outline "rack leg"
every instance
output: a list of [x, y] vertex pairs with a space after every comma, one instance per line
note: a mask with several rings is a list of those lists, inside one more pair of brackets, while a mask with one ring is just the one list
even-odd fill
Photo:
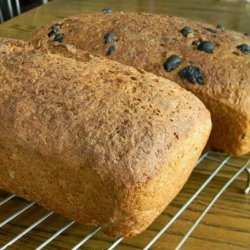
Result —
[[248, 167], [245, 169], [247, 176], [247, 181], [245, 190], [245, 194], [249, 194], [250, 192], [250, 167]]

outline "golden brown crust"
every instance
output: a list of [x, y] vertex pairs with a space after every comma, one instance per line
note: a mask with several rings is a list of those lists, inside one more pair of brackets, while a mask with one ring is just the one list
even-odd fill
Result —
[[8, 54], [20, 52], [25, 51], [29, 51], [34, 49], [33, 45], [30, 43], [20, 40], [13, 39], [3, 38], [0, 37], [0, 54]]
[[[237, 46], [244, 43], [250, 45], [250, 39], [242, 34], [231, 31], [222, 31], [208, 24], [193, 21], [178, 17], [147, 14], [125, 13], [115, 13], [107, 15], [100, 13], [93, 13], [75, 17], [70, 17], [62, 20], [58, 23], [63, 23], [60, 32], [64, 34], [64, 42], [75, 46], [80, 49], [88, 51], [96, 55], [105, 55], [110, 45], [115, 45], [116, 50], [109, 58], [131, 66], [137, 67], [164, 77], [174, 81], [199, 96], [206, 106], [216, 106], [211, 109], [213, 121], [213, 129], [210, 141], [211, 146], [236, 154], [243, 154], [250, 151], [250, 69], [250, 55], [245, 55], [241, 53]], [[192, 84], [182, 80], [177, 73], [187, 65], [198, 66], [204, 74], [205, 87], [198, 84]], [[175, 70], [171, 72], [166, 72], [163, 67], [163, 64], [170, 55], [179, 55], [183, 60], [180, 66]], [[206, 41], [210, 41], [216, 44], [214, 52], [210, 54], [197, 50], [197, 46], [191, 44], [193, 41], [199, 39]], [[44, 28], [34, 35], [33, 43], [36, 47], [39, 41], [40, 46], [46, 44], [48, 40], [47, 36], [48, 30]], [[224, 122], [217, 123], [218, 118], [217, 114], [228, 110], [221, 107], [227, 107], [237, 115], [232, 117], [229, 113], [223, 114]], [[117, 37], [117, 41], [106, 43], [105, 45], [103, 37], [110, 31]], [[187, 26], [191, 27], [196, 33], [185, 37], [181, 34], [180, 30]], [[216, 137], [224, 131], [231, 136]], [[209, 32], [207, 28], [214, 29], [216, 33]], [[213, 113], [213, 109], [218, 109], [219, 112]], [[243, 116], [244, 123], [240, 123], [238, 120], [242, 121]], [[241, 130], [241, 135], [235, 132]]]
[[46, 207], [81, 223], [98, 224], [110, 235], [129, 236], [138, 234], [148, 226], [181, 189], [189, 175], [207, 140], [211, 127], [210, 115], [202, 103], [194, 96], [169, 80], [111, 61], [93, 56], [84, 52], [85, 58], [84, 62], [43, 51], [28, 50], [21, 53], [18, 49], [16, 53], [0, 53], [0, 60], [0, 172], [0, 187], [28, 199], [33, 200]]

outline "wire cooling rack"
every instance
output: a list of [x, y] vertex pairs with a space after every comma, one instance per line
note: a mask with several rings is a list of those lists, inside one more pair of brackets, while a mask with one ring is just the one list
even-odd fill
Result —
[[[39, 206], [34, 202], [28, 202], [13, 195], [1, 193], [0, 208], [1, 221], [0, 222], [0, 250], [9, 249], [34, 249], [38, 250], [45, 249], [70, 249], [74, 250], [81, 249], [106, 249], [111, 250], [121, 246], [127, 240], [122, 238], [115, 239], [109, 238], [105, 238], [106, 242], [105, 246], [99, 244], [98, 246], [85, 248], [85, 244], [95, 237], [100, 233], [102, 228], [98, 226], [94, 228], [79, 225], [74, 221], [69, 221], [60, 216], [59, 219], [62, 223], [59, 228], [53, 229], [48, 232], [41, 230], [45, 236], [41, 237], [29, 236], [33, 232], [37, 230], [40, 225], [45, 223], [45, 227], [53, 227], [53, 216], [59, 216], [53, 212], [47, 211]], [[153, 249], [154, 245], [165, 235], [169, 233], [170, 228], [201, 194], [205, 190], [211, 185], [220, 174], [226, 180], [220, 188], [199, 212], [198, 216], [192, 223], [186, 232], [182, 236], [175, 247], [175, 249], [181, 249], [196, 228], [214, 204], [231, 184], [245, 171], [247, 175], [246, 182], [246, 188], [242, 187], [243, 192], [250, 193], [250, 155], [238, 158], [225, 154], [213, 152], [205, 152], [197, 162], [194, 172], [198, 171], [200, 175], [202, 174], [207, 177], [200, 183], [191, 195], [168, 220], [165, 224], [161, 225], [161, 228], [148, 238], [147, 243], [142, 247], [133, 247], [129, 249], [141, 249], [146, 250]], [[54, 241], [67, 232], [68, 239], [72, 244], [68, 247], [53, 244]], [[82, 235], [78, 233], [77, 237], [69, 232], [74, 225], [78, 225], [78, 231], [82, 232]], [[21, 222], [29, 221], [31, 217], [36, 219], [24, 225]], [[157, 249], [171, 249], [167, 247], [168, 242], [165, 242], [166, 247], [162, 248], [158, 247]], [[19, 224], [18, 230], [16, 230], [17, 224]], [[191, 177], [188, 182], [192, 182]], [[125, 244], [124, 249], [128, 249]], [[16, 246], [19, 242], [21, 245]], [[12, 229], [8, 229], [11, 225]], [[2, 242], [7, 239], [7, 242]], [[48, 222], [51, 218], [52, 221]], [[133, 239], [136, 241], [136, 237]]]

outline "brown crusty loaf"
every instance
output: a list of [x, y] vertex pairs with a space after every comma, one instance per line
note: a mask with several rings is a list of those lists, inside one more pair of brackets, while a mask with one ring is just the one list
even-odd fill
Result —
[[[175, 196], [185, 183], [208, 138], [211, 126], [210, 116], [204, 105], [195, 96], [168, 80], [140, 70], [82, 52], [81, 61], [41, 51], [31, 50], [5, 49], [0, 54], [0, 188], [37, 202], [47, 208], [60, 213], [81, 223], [101, 225], [108, 235], [130, 236], [140, 233], [156, 218]], [[7, 46], [4, 40], [0, 46]], [[18, 42], [13, 42], [15, 47]]]
[[[74, 17], [69, 17], [58, 22], [54, 27], [58, 34], [64, 34], [63, 42], [74, 45], [80, 49], [88, 51], [96, 55], [105, 55], [122, 63], [146, 70], [174, 81], [197, 95], [204, 103], [211, 112], [213, 127], [208, 145], [240, 156], [250, 151], [250, 53], [250, 47], [241, 48], [245, 54], [237, 47], [242, 44], [250, 45], [250, 38], [236, 32], [218, 29], [210, 25], [188, 20], [183, 18], [149, 14], [121, 13], [106, 14], [100, 13], [95, 13]], [[45, 28], [36, 33], [32, 40], [35, 47], [46, 46], [48, 39], [47, 34], [51, 29]], [[164, 63], [171, 55], [176, 55], [182, 58], [181, 64], [175, 69], [169, 72], [164, 69]], [[188, 66], [198, 67], [201, 72], [197, 71], [190, 77], [192, 81], [198, 81], [194, 84], [180, 77], [180, 71]], [[199, 43], [198, 39], [215, 43], [213, 54], [198, 50], [205, 46], [211, 46], [211, 44], [197, 46], [191, 43]], [[180, 32], [186, 26], [191, 27], [195, 33], [189, 33], [186, 38], [184, 32], [188, 33], [187, 29]], [[206, 47], [207, 52], [212, 51]], [[56, 40], [61, 40], [59, 35]], [[53, 36], [48, 40], [54, 40]]]

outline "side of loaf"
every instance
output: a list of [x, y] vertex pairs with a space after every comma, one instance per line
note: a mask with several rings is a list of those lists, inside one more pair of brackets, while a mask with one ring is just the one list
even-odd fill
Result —
[[[224, 30], [220, 27], [216, 28], [211, 25], [176, 17], [149, 14], [119, 13], [106, 14], [102, 13], [93, 13], [75, 17], [70, 17], [57, 22], [51, 27], [45, 28], [37, 32], [32, 39], [34, 46], [39, 47], [47, 46], [48, 43], [64, 43], [73, 45], [80, 49], [88, 51], [96, 55], [101, 55], [128, 65], [140, 68], [176, 82], [199, 97], [211, 112], [213, 127], [208, 146], [238, 155], [244, 154], [250, 151], [250, 38], [236, 32]], [[59, 40], [54, 38], [53, 32], [64, 35]]]
[[131, 236], [142, 232], [163, 210], [181, 189], [191, 172], [207, 141], [211, 127], [210, 115], [203, 104], [195, 96], [168, 80], [154, 75], [116, 62], [93, 56], [86, 52], [82, 53], [81, 61], [43, 51], [32, 50], [29, 46], [22, 51], [18, 49], [18, 42], [9, 40], [0, 41], [0, 48], [5, 47], [0, 54], [0, 188], [32, 201], [81, 223], [100, 225], [107, 234], [115, 236]]

